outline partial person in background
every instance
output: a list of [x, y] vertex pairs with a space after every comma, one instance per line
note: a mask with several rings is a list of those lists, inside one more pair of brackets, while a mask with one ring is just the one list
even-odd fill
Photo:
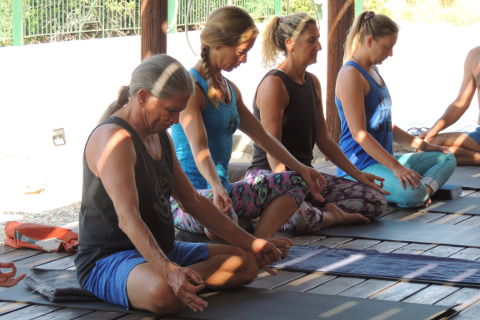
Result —
[[[255, 42], [258, 32], [254, 22], [247, 12], [238, 7], [229, 6], [216, 9], [209, 17], [201, 34], [201, 59], [190, 71], [196, 83], [195, 92], [184, 110], [180, 114], [180, 123], [172, 126], [172, 136], [177, 154], [183, 169], [199, 193], [213, 199], [214, 204], [226, 214], [238, 215], [238, 218], [250, 221], [258, 218], [253, 234], [259, 238], [270, 239], [293, 214], [304, 199], [308, 191], [305, 182], [310, 186], [313, 194], [320, 198], [319, 192], [325, 182], [324, 178], [313, 169], [299, 162], [274, 138], [264, 130], [260, 123], [246, 107], [238, 87], [223, 76], [222, 71], [230, 71], [246, 62], [248, 52]], [[228, 166], [232, 151], [233, 134], [239, 128], [257, 143], [287, 164], [293, 171], [255, 176], [251, 179], [229, 183]], [[197, 234], [203, 234], [205, 230], [202, 224], [191, 217], [186, 210], [173, 202], [175, 227], [181, 230]], [[276, 239], [272, 239], [276, 245], [283, 247]]]
[[[269, 264], [280, 259], [283, 253], [269, 241], [253, 237], [235, 224], [224, 215], [208, 200], [196, 192], [182, 170], [174, 151], [167, 130], [178, 118], [194, 90], [194, 83], [189, 73], [179, 62], [167, 55], [156, 55], [143, 61], [133, 72], [129, 87], [124, 87], [116, 103], [111, 104], [109, 117], [93, 130], [85, 146], [83, 166], [84, 175], [79, 228], [79, 249], [75, 259], [79, 281], [83, 287], [102, 300], [125, 307], [147, 310], [159, 314], [176, 312], [185, 305], [195, 311], [204, 309], [208, 304], [196, 294], [205, 287], [218, 288], [234, 287], [252, 281], [258, 273], [258, 267], [262, 267], [271, 272]], [[174, 198], [180, 205], [202, 223], [228, 242], [235, 245], [211, 245], [176, 241], [169, 197]]]
[[476, 129], [465, 132], [455, 132], [439, 133], [443, 130], [455, 123], [465, 112], [470, 107], [473, 97], [476, 91], [480, 104], [480, 95], [478, 94], [480, 86], [480, 46], [470, 50], [465, 60], [463, 80], [457, 97], [448, 107], [444, 113], [435, 123], [431, 128], [418, 136], [426, 141], [439, 145], [445, 146], [455, 155], [459, 165], [480, 165], [480, 113], [477, 122]]
[[[276, 67], [268, 72], [259, 84], [253, 104], [254, 114], [261, 122], [266, 131], [281, 141], [287, 150], [306, 166], [312, 167], [313, 149], [315, 144], [333, 163], [347, 172], [359, 182], [324, 174], [327, 186], [321, 193], [326, 202], [320, 202], [310, 197], [300, 205], [300, 207], [290, 220], [281, 229], [298, 234], [312, 232], [322, 228], [339, 224], [364, 223], [374, 219], [385, 211], [387, 203], [383, 194], [389, 194], [381, 189], [382, 178], [359, 170], [347, 159], [336, 143], [329, 135], [323, 111], [321, 86], [317, 77], [306, 70], [308, 66], [317, 62], [317, 54], [321, 47], [319, 40], [320, 35], [316, 20], [304, 13], [295, 13], [281, 17], [275, 16], [270, 19], [263, 32], [263, 58], [265, 66], [273, 66], [279, 54], [283, 54], [284, 58]], [[247, 177], [252, 177], [273, 172], [284, 172], [291, 169], [255, 143], [252, 163], [247, 173]]]
[[3, 287], [12, 287], [16, 285], [18, 283], [25, 278], [26, 274], [22, 274], [15, 278], [17, 271], [15, 264], [12, 262], [8, 262], [4, 263], [0, 262], [0, 269], [10, 269], [12, 271], [4, 272], [0, 270], [0, 286]]
[[[390, 193], [386, 199], [400, 207], [417, 207], [429, 205], [431, 197], [448, 179], [455, 169], [456, 163], [455, 157], [444, 147], [429, 143], [404, 131], [393, 123], [391, 114], [392, 104], [388, 89], [376, 66], [393, 54], [393, 48], [396, 44], [399, 30], [398, 25], [387, 16], [366, 10], [357, 16], [347, 36], [345, 47], [345, 63], [339, 72], [336, 84], [335, 99], [341, 122], [341, 134], [339, 146], [354, 165], [364, 172], [373, 174], [384, 178], [384, 189]], [[401, 154], [393, 154], [393, 141], [424, 152]], [[336, 173], [340, 176], [348, 176], [348, 173], [339, 168]]]

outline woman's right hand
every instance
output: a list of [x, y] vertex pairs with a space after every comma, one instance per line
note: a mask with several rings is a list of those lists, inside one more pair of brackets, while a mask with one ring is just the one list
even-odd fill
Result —
[[166, 281], [173, 291], [176, 296], [188, 307], [194, 311], [203, 311], [209, 304], [205, 301], [196, 294], [206, 286], [200, 276], [192, 269], [181, 267], [173, 263], [169, 263], [168, 271], [166, 273]]
[[407, 185], [410, 189], [416, 189], [421, 183], [422, 176], [414, 170], [409, 169], [405, 167], [400, 164], [399, 164], [392, 170], [394, 174], [397, 177], [401, 183], [403, 189], [405, 190]]
[[222, 186], [218, 186], [220, 187], [216, 187], [212, 188], [213, 196], [213, 202], [216, 207], [222, 212], [226, 214], [227, 213], [232, 209], [232, 201], [228, 194], [227, 190]]

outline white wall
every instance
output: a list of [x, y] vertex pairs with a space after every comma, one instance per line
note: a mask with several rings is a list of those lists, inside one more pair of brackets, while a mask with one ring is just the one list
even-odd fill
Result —
[[[23, 199], [23, 191], [46, 188], [41, 197], [58, 200], [59, 204], [67, 204], [80, 199], [81, 179], [81, 162], [84, 143], [99, 117], [108, 104], [113, 101], [120, 86], [128, 83], [131, 72], [140, 61], [140, 37], [125, 37], [97, 40], [89, 40], [0, 48], [0, 91], [2, 95], [0, 102], [0, 196], [2, 205], [0, 210], [14, 210]], [[477, 45], [476, 39], [479, 25], [467, 27], [455, 27], [445, 24], [425, 25], [400, 23], [401, 31], [393, 57], [384, 62], [380, 69], [390, 89], [394, 104], [394, 121], [405, 129], [414, 126], [430, 125], [456, 95], [462, 76], [464, 58], [468, 49]], [[248, 55], [248, 63], [226, 75], [241, 88], [247, 106], [251, 105], [256, 86], [266, 71], [260, 64], [260, 40]], [[180, 60], [187, 67], [191, 67], [198, 59], [189, 48], [184, 33], [168, 35], [168, 53]], [[325, 93], [326, 27], [321, 25], [321, 42], [324, 49], [319, 55], [318, 63], [308, 69], [319, 76]], [[66, 146], [54, 147], [51, 137], [54, 128], [65, 128], [67, 142]], [[476, 99], [474, 105], [454, 129], [476, 121], [478, 111]], [[198, 32], [188, 32], [191, 42], [197, 53], [199, 47]]]

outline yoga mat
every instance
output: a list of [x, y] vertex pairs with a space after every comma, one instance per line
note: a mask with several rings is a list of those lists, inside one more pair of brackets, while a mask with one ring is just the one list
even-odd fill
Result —
[[343, 249], [329, 248], [322, 246], [292, 246], [286, 258], [272, 265], [273, 267], [291, 271], [314, 272], [324, 272], [328, 274], [382, 279], [407, 280], [414, 282], [434, 284], [445, 284], [466, 287], [480, 288], [480, 262], [467, 260], [422, 255], [382, 253], [372, 250]]
[[453, 200], [445, 201], [437, 201], [439, 205], [441, 202], [442, 204], [438, 206], [435, 202], [431, 207], [427, 207], [428, 211], [446, 213], [465, 214], [476, 215], [480, 215], [480, 193], [476, 191], [476, 193]]
[[[39, 294], [33, 292], [28, 288], [24, 280], [12, 288], [0, 288], [0, 301], [30, 303], [39, 305], [56, 306], [70, 308], [90, 309], [95, 310], [120, 312], [133, 313], [148, 316], [153, 316], [153, 314], [145, 311], [131, 310], [127, 310], [120, 306], [99, 301], [65, 302], [53, 302]], [[19, 268], [17, 274], [24, 273], [30, 274], [28, 269]], [[71, 278], [71, 270], [64, 270], [64, 276], [67, 278]]]
[[449, 184], [456, 184], [460, 185], [464, 188], [471, 189], [480, 190], [480, 166], [458, 166], [450, 178], [447, 182]]
[[440, 319], [443, 315], [450, 316], [455, 312], [450, 307], [432, 305], [376, 300], [299, 292], [254, 289], [250, 288], [239, 288], [225, 291], [218, 294], [213, 293], [205, 298], [209, 305], [203, 312], [196, 312], [185, 310], [181, 312], [176, 316], [189, 319], [230, 320], [243, 320], [260, 319], [264, 320], [295, 319], [307, 320], [312, 319], [344, 320], [349, 319], [377, 319], [400, 320], [425, 319]]
[[480, 236], [479, 227], [473, 226], [462, 226], [443, 224], [428, 224], [417, 222], [399, 222], [385, 218], [363, 225], [345, 225], [322, 229], [315, 232], [315, 234], [328, 236], [341, 237], [350, 237], [368, 239], [395, 241], [401, 241], [418, 243], [439, 244], [457, 246], [480, 247]]

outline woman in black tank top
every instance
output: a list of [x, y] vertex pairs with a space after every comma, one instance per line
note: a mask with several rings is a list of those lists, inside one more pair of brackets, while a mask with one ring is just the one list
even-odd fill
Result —
[[[259, 266], [269, 270], [268, 265], [282, 257], [282, 252], [269, 241], [256, 238], [241, 229], [218, 210], [210, 201], [196, 193], [181, 168], [166, 131], [169, 126], [178, 121], [179, 113], [184, 108], [193, 91], [194, 85], [190, 75], [178, 61], [166, 55], [157, 55], [144, 60], [133, 72], [130, 86], [122, 88], [118, 99], [105, 113], [106, 120], [93, 130], [87, 142], [84, 153], [84, 182], [79, 226], [80, 230], [79, 251], [75, 261], [80, 284], [102, 300], [129, 308], [143, 309], [156, 313], [173, 313], [185, 305], [194, 310], [203, 310], [207, 304], [196, 294], [206, 286], [219, 288], [236, 286], [250, 282], [256, 277]], [[222, 238], [236, 246], [183, 243], [175, 240], [169, 197], [173, 196], [193, 216]]]
[[[286, 56], [277, 67], [267, 73], [258, 86], [253, 105], [254, 113], [268, 132], [275, 136], [300, 162], [312, 167], [313, 149], [315, 144], [332, 162], [346, 171], [360, 183], [324, 174], [328, 187], [321, 193], [325, 200], [323, 204], [312, 198], [300, 205], [299, 209], [283, 227], [283, 230], [298, 233], [312, 232], [324, 227], [340, 224], [357, 223], [365, 223], [381, 214], [386, 207], [385, 192], [374, 182], [382, 178], [360, 172], [352, 165], [328, 134], [322, 104], [320, 83], [316, 76], [306, 71], [307, 66], [317, 62], [317, 54], [321, 47], [319, 40], [319, 31], [314, 19], [303, 13], [296, 13], [281, 17], [273, 17], [264, 30], [263, 45], [263, 60], [266, 65], [273, 65], [280, 52]], [[279, 172], [290, 169], [255, 144], [252, 164], [247, 172], [247, 177], [268, 171]]]

